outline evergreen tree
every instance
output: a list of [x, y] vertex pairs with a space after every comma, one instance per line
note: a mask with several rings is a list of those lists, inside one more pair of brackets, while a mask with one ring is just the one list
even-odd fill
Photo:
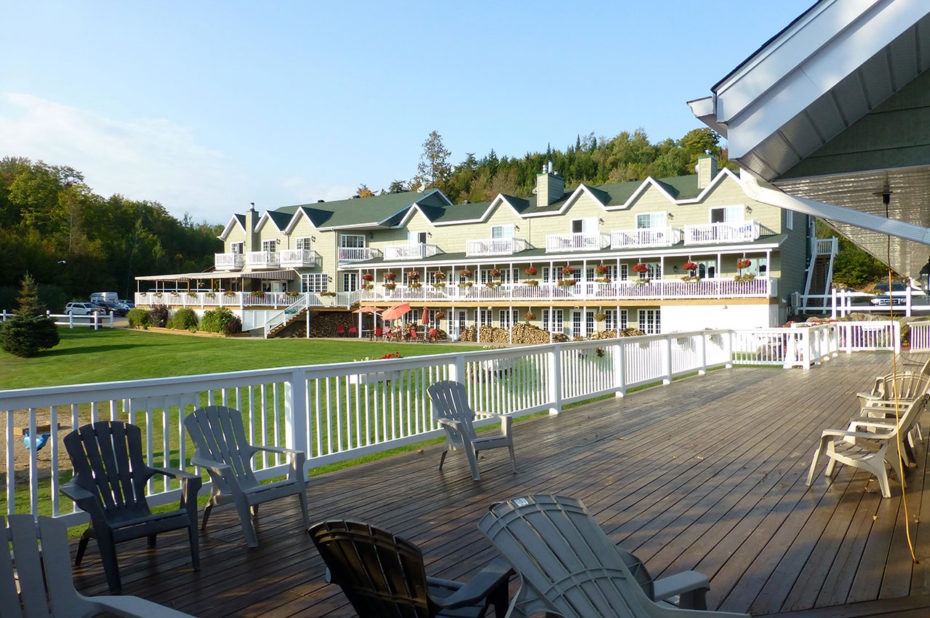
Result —
[[19, 299], [19, 309], [15, 317], [3, 324], [0, 334], [0, 343], [5, 351], [21, 357], [29, 357], [34, 356], [41, 350], [52, 348], [59, 343], [60, 339], [54, 321], [45, 315], [45, 308], [38, 299], [38, 287], [32, 277], [27, 273], [23, 279]]
[[453, 171], [449, 160], [451, 153], [444, 145], [440, 134], [434, 129], [423, 144], [423, 150], [418, 167], [418, 175], [422, 182], [424, 188], [442, 188]]

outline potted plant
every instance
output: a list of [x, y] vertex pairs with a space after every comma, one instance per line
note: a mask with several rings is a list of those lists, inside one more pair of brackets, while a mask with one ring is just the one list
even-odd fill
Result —
[[606, 320], [606, 314], [602, 312], [598, 312], [594, 314], [593, 319], [598, 322], [602, 322]]
[[489, 270], [489, 275], [492, 277], [497, 278], [501, 278], [502, 276], [502, 271], [496, 268], [493, 268]]
[[739, 270], [742, 270], [743, 268], [747, 268], [751, 265], [751, 261], [748, 259], [743, 258], [743, 259], [738, 260], [736, 265]]
[[595, 274], [599, 277], [603, 277], [607, 275], [609, 271], [609, 269], [606, 265], [600, 264], [595, 267]]
[[366, 282], [370, 282], [374, 280], [374, 275], [370, 273], [366, 273], [361, 275], [361, 280]]
[[463, 281], [458, 283], [458, 287], [463, 288], [468, 288], [472, 287], [473, 283], [470, 281]]
[[225, 297], [231, 297], [235, 296], [235, 292], [231, 290], [228, 290], [223, 293]]
[[467, 269], [459, 271], [459, 274], [460, 278], [468, 279], [471, 278], [472, 273], [468, 270]]
[[526, 285], [533, 286], [535, 286], [534, 287], [539, 285], [539, 281], [534, 279], [529, 279], [522, 282]]
[[396, 277], [396, 274], [392, 272], [388, 272], [384, 274], [383, 279], [386, 281], [394, 281]]
[[563, 277], [571, 277], [575, 274], [576, 270], [574, 267], [568, 266], [564, 266], [561, 270]]
[[396, 288], [396, 284], [392, 282], [384, 282], [383, 286], [385, 290], [393, 290]]
[[336, 292], [330, 291], [325, 291], [320, 293], [320, 296], [330, 297], [334, 297], [337, 295]]
[[562, 279], [558, 281], [558, 285], [564, 287], [570, 287], [574, 285], [575, 285], [576, 281], [573, 279]]
[[445, 281], [446, 277], [445, 273], [441, 271], [436, 271], [433, 275], [434, 282], [435, 281]]
[[648, 268], [645, 264], [637, 263], [632, 268], [632, 272], [640, 274], [644, 274], [648, 272]]
[[190, 292], [190, 290], [187, 294], [187, 296], [191, 298], [194, 298], [198, 295], [194, 292]]
[[408, 282], [411, 281], [415, 281], [419, 280], [420, 276], [418, 272], [416, 271], [409, 271], [411, 272], [407, 273], [407, 278]]
[[413, 281], [409, 281], [408, 286], [409, 288], [413, 289], [417, 289], [421, 287], [422, 283], [418, 281], [412, 280]]
[[524, 269], [524, 273], [528, 276], [533, 276], [537, 275], [538, 271], [535, 267], [530, 266]]
[[535, 313], [531, 311], [527, 311], [523, 316], [526, 322], [532, 321], [536, 319], [536, 315]]
[[446, 318], [446, 314], [442, 311], [439, 311], [435, 313], [435, 319], [440, 320], [441, 320]]
[[297, 292], [292, 290], [286, 292], [286, 295], [291, 298], [297, 297], [300, 294]]

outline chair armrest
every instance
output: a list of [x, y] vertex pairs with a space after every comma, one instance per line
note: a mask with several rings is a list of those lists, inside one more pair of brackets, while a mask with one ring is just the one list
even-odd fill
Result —
[[99, 519], [104, 520], [105, 514], [102, 509], [96, 495], [80, 486], [73, 481], [70, 481], [59, 487], [59, 491], [64, 495], [72, 500], [82, 510], [86, 512], [90, 515], [92, 521]]
[[689, 570], [670, 576], [653, 581], [654, 598], [658, 601], [664, 600], [674, 596], [678, 596], [690, 592], [701, 590], [709, 590], [709, 582], [706, 576], [698, 572]]
[[306, 477], [303, 470], [306, 460], [306, 456], [305, 452], [297, 449], [290, 449], [282, 447], [270, 446], [253, 446], [254, 451], [252, 456], [259, 451], [263, 451], [287, 455], [290, 463], [290, 471], [288, 477], [293, 480], [302, 480], [306, 483]]
[[191, 465], [204, 468], [213, 473], [220, 475], [226, 474], [231, 469], [228, 465], [224, 463], [204, 457], [195, 454], [190, 460]]
[[180, 479], [186, 479], [188, 480], [201, 478], [193, 473], [171, 468], [149, 467], [149, 471], [173, 478]]
[[437, 424], [447, 427], [455, 431], [460, 431], [463, 424], [459, 421], [454, 420], [450, 419], [440, 418], [436, 420]]
[[282, 447], [270, 446], [253, 446], [252, 448], [256, 451], [264, 451], [277, 453], [284, 454], [289, 454], [293, 455], [298, 454], [304, 454], [304, 451], [299, 450], [295, 449], [290, 449]]
[[862, 432], [842, 430], [832, 429], [822, 431], [822, 441], [828, 438], [839, 437], [843, 438], [847, 437], [869, 439], [879, 441], [886, 441], [893, 437], [893, 434], [879, 434], [871, 432]]
[[[473, 604], [482, 599], [488, 597], [491, 592], [500, 586], [506, 586], [510, 577], [514, 572], [505, 560], [499, 558], [494, 560], [455, 592], [441, 600], [433, 599], [436, 604], [443, 608], [452, 609]], [[427, 578], [428, 583], [448, 587], [451, 582], [434, 578]]]
[[99, 610], [113, 613], [123, 616], [145, 618], [193, 618], [190, 615], [136, 596], [97, 596], [87, 598], [88, 601], [97, 606]]

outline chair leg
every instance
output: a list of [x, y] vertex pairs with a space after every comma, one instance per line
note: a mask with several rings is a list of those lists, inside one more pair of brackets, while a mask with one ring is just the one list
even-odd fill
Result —
[[205, 507], [204, 512], [202, 518], [201, 526], [201, 530], [206, 531], [207, 522], [214, 506], [212, 502], [209, 502]]
[[188, 528], [189, 539], [191, 550], [192, 565], [195, 571], [200, 569], [199, 552], [199, 536], [197, 528], [196, 521], [192, 521]]
[[468, 459], [468, 461], [472, 474], [473, 480], [477, 481], [480, 480], [480, 475], [477, 460], [477, 450], [473, 450], [468, 444], [463, 449]]
[[302, 487], [301, 490], [297, 495], [299, 501], [303, 519], [304, 529], [310, 528], [309, 519], [308, 506], [307, 501], [307, 497], [304, 489]]
[[509, 452], [512, 465], [512, 470], [515, 475], [517, 471], [516, 468], [515, 456], [513, 446], [511, 443], [508, 447]]
[[109, 589], [112, 594], [121, 594], [121, 583], [114, 541], [109, 531], [106, 531], [96, 537]]
[[823, 450], [823, 445], [821, 444], [815, 450], [809, 472], [806, 482], [806, 486], [809, 487], [812, 485], [813, 479], [816, 472], [816, 469], [819, 458]]
[[448, 452], [448, 448], [442, 452], [439, 466], [439, 470], [442, 470], [443, 465]]
[[85, 553], [90, 538], [94, 536], [93, 528], [89, 526], [83, 533], [80, 539], [75, 558], [75, 566], [79, 566]]
[[253, 548], [258, 546], [258, 541], [256, 532], [252, 520], [250, 507], [246, 501], [244, 496], [237, 496], [235, 500], [236, 507], [247, 543], [249, 547]]
[[259, 509], [259, 506], [260, 505], [256, 504], [251, 506], [251, 514], [253, 518], [257, 518]]

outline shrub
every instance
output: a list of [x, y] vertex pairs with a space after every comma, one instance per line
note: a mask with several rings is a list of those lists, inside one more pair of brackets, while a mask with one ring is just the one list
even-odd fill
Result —
[[176, 311], [167, 322], [167, 327], [172, 329], [183, 330], [187, 330], [196, 329], [198, 325], [198, 319], [196, 314], [192, 309], [184, 308]]
[[142, 308], [138, 307], [130, 310], [127, 314], [128, 321], [131, 327], [144, 328], [152, 325], [152, 318], [150, 312]]
[[150, 311], [151, 317], [151, 326], [162, 328], [165, 327], [170, 316], [170, 309], [165, 305], [154, 305]]
[[240, 333], [242, 332], [242, 326], [241, 319], [237, 316], [233, 315], [225, 324], [222, 332], [226, 335], [230, 335]]
[[[200, 322], [200, 330], [210, 332], [229, 334], [231, 332], [241, 332], [241, 322], [228, 308], [221, 307], [216, 309], [206, 312]], [[238, 325], [229, 326], [232, 321], [237, 321]]]
[[35, 356], [40, 350], [52, 348], [60, 342], [56, 326], [53, 320], [45, 316], [44, 307], [38, 299], [38, 286], [30, 275], [26, 274], [23, 280], [19, 298], [19, 310], [14, 318], [4, 323], [0, 329], [0, 343], [5, 350], [17, 356], [24, 357]]

